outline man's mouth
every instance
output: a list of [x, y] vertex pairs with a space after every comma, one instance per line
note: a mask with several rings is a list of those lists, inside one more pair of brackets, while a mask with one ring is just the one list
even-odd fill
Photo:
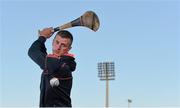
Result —
[[55, 50], [58, 52], [62, 50], [60, 49]]

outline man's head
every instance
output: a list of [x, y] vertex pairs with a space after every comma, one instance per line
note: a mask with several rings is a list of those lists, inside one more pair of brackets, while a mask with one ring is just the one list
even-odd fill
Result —
[[53, 40], [52, 47], [53, 45], [52, 51], [53, 49], [53, 54], [58, 55], [56, 56], [60, 56], [69, 53], [67, 52], [71, 49], [72, 41], [73, 43], [73, 38], [72, 34], [68, 31], [64, 30], [62, 30], [58, 32]]

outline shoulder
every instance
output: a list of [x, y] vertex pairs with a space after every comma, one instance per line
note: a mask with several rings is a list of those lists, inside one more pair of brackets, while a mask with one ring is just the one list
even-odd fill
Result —
[[75, 60], [74, 54], [73, 54], [67, 53], [69, 54], [65, 54], [61, 56], [61, 59], [70, 60]]

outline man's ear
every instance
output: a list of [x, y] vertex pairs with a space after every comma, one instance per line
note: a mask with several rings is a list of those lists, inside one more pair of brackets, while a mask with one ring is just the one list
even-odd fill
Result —
[[71, 49], [73, 47], [70, 46], [67, 50], [66, 48], [66, 53], [68, 53]]

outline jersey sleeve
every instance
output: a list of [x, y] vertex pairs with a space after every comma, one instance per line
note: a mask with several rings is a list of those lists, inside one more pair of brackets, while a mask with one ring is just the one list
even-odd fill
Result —
[[35, 41], [34, 41], [30, 48], [29, 47], [28, 53], [29, 57], [37, 64], [41, 67], [40, 68], [44, 70], [45, 66], [45, 59], [47, 54], [45, 44], [46, 38], [41, 36]]

